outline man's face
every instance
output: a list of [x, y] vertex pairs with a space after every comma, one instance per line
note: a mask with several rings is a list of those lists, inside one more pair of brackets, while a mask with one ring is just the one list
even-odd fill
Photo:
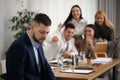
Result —
[[50, 30], [50, 27], [48, 26], [43, 25], [45, 24], [40, 23], [40, 24], [31, 28], [32, 36], [33, 39], [37, 42], [41, 44], [43, 43], [43, 42], [46, 38]]
[[73, 38], [75, 31], [74, 29], [68, 28], [65, 30], [64, 30], [63, 34], [64, 34], [66, 41], [68, 41], [72, 38]]

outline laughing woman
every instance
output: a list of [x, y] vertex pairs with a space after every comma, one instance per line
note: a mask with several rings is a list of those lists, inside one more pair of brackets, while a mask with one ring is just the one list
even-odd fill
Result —
[[82, 11], [80, 7], [78, 6], [80, 5], [73, 5], [71, 9], [70, 13], [68, 17], [62, 25], [61, 23], [57, 26], [60, 27], [64, 27], [67, 23], [71, 23], [74, 24], [75, 28], [75, 36], [78, 36], [83, 34], [84, 32], [85, 27], [87, 24], [87, 20], [82, 17]]

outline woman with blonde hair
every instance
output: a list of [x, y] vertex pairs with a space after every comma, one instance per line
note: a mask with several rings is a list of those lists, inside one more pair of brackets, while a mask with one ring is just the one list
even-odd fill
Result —
[[108, 18], [104, 11], [101, 10], [99, 11], [95, 14], [95, 24], [97, 32], [97, 36], [98, 38], [102, 38], [104, 40], [110, 41], [111, 40], [115, 40], [117, 36], [116, 37], [116, 33], [113, 25]]
[[[119, 55], [120, 51], [120, 40], [116, 38], [118, 38], [118, 37], [116, 33], [115, 29], [113, 25], [110, 21], [105, 13], [106, 12], [99, 10], [101, 11], [98, 11], [95, 15], [95, 22], [96, 30], [97, 34], [96, 32], [97, 38], [101, 38], [101, 39], [109, 41], [108, 44], [108, 49], [107, 53], [109, 54], [107, 54], [109, 58], [110, 57], [120, 59], [120, 53]], [[100, 76], [100, 77], [104, 77], [104, 78], [108, 77], [110, 79], [108, 80], [113, 80], [113, 79], [116, 80], [120, 80], [119, 76], [120, 78], [120, 64], [119, 64], [113, 68], [113, 72], [112, 70], [109, 72], [107, 72]], [[106, 80], [107, 80], [109, 79], [105, 79]]]

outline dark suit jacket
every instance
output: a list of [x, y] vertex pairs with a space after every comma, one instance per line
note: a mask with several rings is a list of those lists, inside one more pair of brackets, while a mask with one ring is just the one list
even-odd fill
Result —
[[36, 61], [35, 54], [33, 48], [33, 47], [29, 38], [26, 32], [25, 34], [13, 42], [11, 46], [10, 47], [7, 52], [6, 61], [7, 75], [6, 80], [56, 80], [54, 75], [46, 59], [45, 60], [43, 49], [41, 45], [39, 49], [41, 61], [41, 70], [39, 73], [38, 67]]

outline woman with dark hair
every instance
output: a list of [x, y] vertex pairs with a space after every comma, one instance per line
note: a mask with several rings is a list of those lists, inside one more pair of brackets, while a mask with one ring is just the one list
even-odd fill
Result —
[[[94, 47], [94, 46], [96, 42], [96, 33], [95, 26], [93, 24], [89, 24], [87, 25], [86, 25], [84, 33], [84, 37], [76, 37], [75, 43], [76, 49], [77, 47], [78, 52], [80, 52], [84, 51], [86, 54], [87, 55], [89, 47], [90, 46], [91, 46], [93, 51]], [[92, 55], [93, 55], [93, 54], [92, 53]]]
[[[108, 57], [110, 57], [120, 59], [120, 40], [116, 38], [120, 37], [118, 36], [117, 35], [113, 25], [108, 18], [105, 12], [101, 10], [99, 11], [97, 11], [95, 15], [95, 24], [97, 33], [97, 37], [103, 39], [103, 40], [107, 40], [109, 44], [108, 47], [108, 55], [107, 53]], [[120, 80], [120, 64], [119, 64], [113, 68], [113, 72], [110, 73], [109, 79], [111, 80], [115, 79], [113, 80]], [[105, 76], [107, 74], [106, 72]]]
[[83, 34], [84, 32], [85, 27], [87, 23], [87, 20], [82, 17], [82, 11], [80, 7], [78, 6], [80, 5], [73, 5], [71, 9], [70, 13], [68, 17], [63, 24], [62, 26], [61, 22], [58, 26], [58, 27], [62, 27], [66, 25], [67, 23], [71, 23], [74, 24], [75, 28], [75, 36], [78, 36]]

